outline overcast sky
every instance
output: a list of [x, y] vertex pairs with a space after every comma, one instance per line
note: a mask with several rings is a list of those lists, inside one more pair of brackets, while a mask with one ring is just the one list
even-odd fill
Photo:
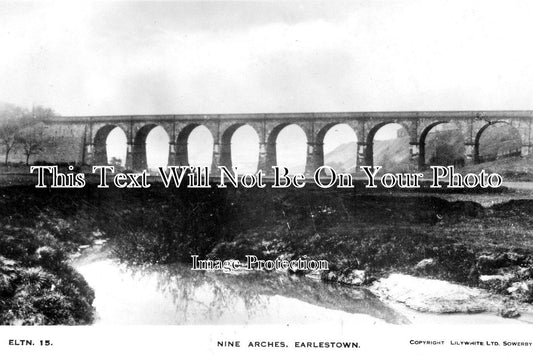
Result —
[[529, 1], [408, 1], [300, 2], [185, 2], [27, 3], [0, 3], [0, 101], [23, 105], [40, 104], [50, 106], [63, 115], [258, 112], [346, 111], [379, 110], [533, 109], [533, 56], [531, 35], [533, 31], [533, 2]]

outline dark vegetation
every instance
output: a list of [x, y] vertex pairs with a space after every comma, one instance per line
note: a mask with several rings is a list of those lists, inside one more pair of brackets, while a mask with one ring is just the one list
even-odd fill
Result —
[[[77, 190], [37, 190], [31, 187], [13, 187], [0, 189], [0, 319], [1, 323], [75, 324], [90, 323], [92, 316], [91, 305], [94, 295], [80, 275], [67, 265], [67, 253], [74, 251], [81, 244], [89, 244], [99, 230], [111, 243], [117, 256], [132, 263], [158, 263], [189, 262], [192, 254], [213, 258], [245, 259], [245, 255], [254, 254], [262, 258], [296, 258], [305, 256], [316, 259], [328, 259], [331, 270], [341, 274], [355, 269], [364, 270], [371, 278], [394, 271], [425, 275], [478, 286], [480, 274], [500, 274], [502, 269], [521, 269], [525, 280], [533, 278], [533, 201], [510, 202], [487, 209], [473, 202], [450, 202], [430, 196], [397, 197], [387, 193], [367, 195], [364, 189], [346, 190], [307, 188], [298, 190], [246, 189], [167, 189], [152, 183], [152, 188], [141, 190], [96, 189], [93, 185]], [[417, 263], [424, 259], [430, 259], [434, 262], [424, 270], [416, 269]], [[504, 294], [506, 286], [494, 287]]]
[[0, 324], [86, 324], [91, 322], [93, 317], [93, 309], [91, 305], [95, 294], [80, 274], [75, 271], [68, 263], [68, 253], [74, 251], [78, 245], [90, 242], [94, 220], [83, 214], [77, 215], [79, 205], [69, 202], [64, 198], [52, 197], [48, 200], [42, 200], [27, 189], [3, 189], [0, 198]]

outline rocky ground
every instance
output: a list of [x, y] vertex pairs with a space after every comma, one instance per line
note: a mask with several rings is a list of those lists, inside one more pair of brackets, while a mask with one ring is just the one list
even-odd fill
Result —
[[383, 300], [397, 302], [417, 311], [432, 313], [479, 313], [488, 312], [499, 315], [505, 318], [517, 318], [523, 314], [532, 316], [533, 308], [531, 304], [522, 302], [518, 299], [510, 298], [504, 295], [492, 293], [485, 289], [469, 287], [440, 280], [423, 278], [400, 274], [392, 274], [376, 281], [368, 288]]
[[324, 273], [311, 272], [306, 275], [311, 278], [340, 283], [346, 285], [366, 287], [385, 302], [399, 303], [409, 308], [420, 312], [438, 314], [461, 313], [493, 313], [505, 318], [517, 318], [523, 316], [526, 321], [533, 322], [533, 290], [532, 267], [530, 259], [516, 253], [502, 253], [479, 256], [476, 264], [479, 271], [486, 272], [488, 275], [479, 275], [478, 280], [469, 286], [433, 278], [439, 268], [436, 260], [432, 258], [422, 260], [415, 265], [411, 275], [399, 273], [388, 273], [378, 278], [369, 274], [364, 270], [331, 271]]

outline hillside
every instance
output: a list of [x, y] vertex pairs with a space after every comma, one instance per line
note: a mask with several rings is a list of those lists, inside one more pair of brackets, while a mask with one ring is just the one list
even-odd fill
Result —
[[374, 165], [378, 165], [383, 166], [383, 169], [389, 171], [395, 171], [400, 172], [409, 170], [410, 153], [409, 142], [409, 136], [402, 136], [397, 138], [388, 140], [378, 141], [374, 141]]
[[438, 131], [431, 132], [426, 136], [425, 155], [425, 165], [449, 165], [462, 166], [464, 163], [465, 150], [463, 137], [462, 137], [457, 129], [450, 130]]
[[324, 159], [324, 163], [330, 166], [339, 172], [355, 172], [357, 161], [357, 142], [349, 142], [338, 145], [334, 150], [330, 152], [325, 154]]
[[472, 172], [476, 173], [484, 170], [489, 173], [497, 173], [501, 175], [506, 182], [519, 181], [526, 181], [530, 182], [533, 181], [533, 155], [529, 155], [524, 157], [511, 157], [501, 158], [497, 160], [485, 162], [478, 164], [465, 167], [457, 170], [460, 172], [465, 173]]
[[[409, 140], [406, 136], [394, 139], [374, 142], [374, 164], [380, 165], [389, 170], [398, 170], [402, 171], [407, 169], [409, 157]], [[349, 142], [340, 145], [330, 152], [325, 154], [324, 162], [339, 172], [355, 172], [357, 157], [357, 142]]]

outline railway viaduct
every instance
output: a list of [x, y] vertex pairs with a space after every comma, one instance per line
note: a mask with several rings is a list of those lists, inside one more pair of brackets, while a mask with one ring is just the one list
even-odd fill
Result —
[[169, 147], [169, 165], [188, 165], [188, 137], [194, 128], [203, 125], [210, 131], [214, 139], [212, 166], [224, 165], [230, 167], [232, 163], [231, 146], [231, 139], [234, 132], [243, 125], [249, 125], [257, 132], [259, 139], [259, 153], [258, 168], [268, 173], [276, 163], [276, 139], [281, 130], [288, 125], [295, 124], [302, 128], [307, 138], [307, 151], [306, 172], [312, 172], [324, 163], [323, 145], [325, 136], [329, 129], [338, 124], [348, 124], [357, 135], [358, 147], [357, 160], [358, 164], [373, 165], [373, 137], [381, 127], [390, 123], [397, 123], [404, 127], [409, 137], [412, 169], [421, 169], [425, 162], [425, 139], [431, 129], [441, 123], [452, 123], [459, 129], [464, 138], [466, 164], [480, 161], [479, 144], [481, 133], [490, 126], [497, 123], [505, 123], [516, 129], [521, 139], [521, 155], [527, 155], [532, 145], [531, 134], [533, 111], [436, 111], [434, 112], [356, 112], [243, 114], [169, 115], [101, 116], [73, 117], [54, 117], [45, 122], [46, 130], [56, 141], [56, 147], [42, 153], [40, 159], [49, 162], [73, 162], [86, 165], [100, 165], [107, 164], [106, 141], [108, 134], [116, 127], [122, 128], [127, 138], [127, 157], [125, 165], [128, 170], [141, 170], [146, 168], [146, 138], [150, 131], [157, 126], [162, 126], [170, 138]]

